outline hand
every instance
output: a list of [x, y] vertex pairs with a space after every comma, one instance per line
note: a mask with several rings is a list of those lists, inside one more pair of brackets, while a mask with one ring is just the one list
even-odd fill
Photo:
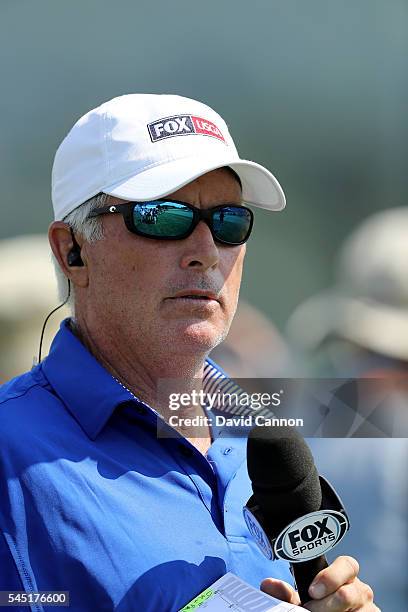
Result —
[[[373, 603], [373, 591], [368, 585], [360, 581], [357, 577], [359, 570], [359, 564], [353, 557], [345, 556], [340, 556], [326, 568], [319, 572], [309, 588], [310, 601], [306, 603], [303, 607], [313, 612], [380, 612], [379, 608]], [[274, 597], [292, 604], [300, 605], [299, 595], [290, 585], [285, 582], [271, 578], [267, 578], [261, 584], [261, 590]]]

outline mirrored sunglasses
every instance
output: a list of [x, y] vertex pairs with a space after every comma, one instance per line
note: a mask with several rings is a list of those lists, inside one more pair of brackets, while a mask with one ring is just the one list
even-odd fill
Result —
[[180, 240], [186, 238], [190, 235], [201, 220], [207, 224], [213, 237], [217, 242], [227, 245], [235, 246], [245, 243], [249, 238], [253, 224], [253, 212], [245, 206], [230, 204], [221, 205], [208, 209], [201, 209], [187, 203], [169, 199], [158, 199], [151, 201], [122, 203], [94, 210], [89, 216], [91, 218], [106, 214], [118, 213], [123, 215], [127, 229], [132, 233], [149, 238], [164, 240]]

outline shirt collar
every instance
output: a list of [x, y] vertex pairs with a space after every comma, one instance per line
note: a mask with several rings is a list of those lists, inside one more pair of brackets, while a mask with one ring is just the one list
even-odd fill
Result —
[[70, 319], [65, 319], [61, 324], [60, 329], [54, 339], [48, 356], [41, 364], [44, 374], [65, 406], [80, 425], [90, 439], [95, 439], [119, 403], [135, 400], [135, 396], [112, 377], [110, 373], [98, 362], [69, 328]]
[[[113, 377], [93, 356], [82, 343], [73, 333], [69, 327], [70, 319], [62, 320], [60, 328], [52, 343], [49, 354], [40, 366], [49, 382], [63, 403], [90, 439], [95, 440], [98, 435], [109, 419], [117, 406], [125, 402], [134, 402], [142, 405], [156, 415], [156, 411], [139, 399], [129, 390]], [[207, 359], [204, 368], [203, 387], [207, 393], [221, 381], [228, 380], [227, 375], [211, 359]]]

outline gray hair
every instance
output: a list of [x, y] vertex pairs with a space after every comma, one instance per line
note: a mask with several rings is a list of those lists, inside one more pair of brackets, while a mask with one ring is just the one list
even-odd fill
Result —
[[[99, 193], [82, 204], [69, 213], [63, 220], [66, 223], [70, 226], [75, 234], [79, 234], [84, 240], [91, 243], [99, 240], [103, 238], [103, 229], [101, 217], [89, 218], [89, 214], [94, 210], [103, 207], [107, 202], [110, 195], [103, 193]], [[66, 300], [68, 292], [68, 284], [67, 279], [54, 255], [52, 253], [52, 260], [54, 265], [58, 288], [58, 295], [61, 302]], [[71, 282], [70, 296], [67, 303], [74, 317], [75, 297], [73, 284]]]

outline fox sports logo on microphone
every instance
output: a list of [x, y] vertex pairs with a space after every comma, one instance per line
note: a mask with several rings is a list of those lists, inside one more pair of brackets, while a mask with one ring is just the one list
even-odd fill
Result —
[[331, 549], [342, 539], [349, 527], [349, 522], [347, 516], [340, 512], [332, 510], [321, 510], [303, 516], [295, 520], [279, 534], [274, 543], [274, 552], [277, 557], [289, 561], [293, 563], [306, 561], [321, 556]]

